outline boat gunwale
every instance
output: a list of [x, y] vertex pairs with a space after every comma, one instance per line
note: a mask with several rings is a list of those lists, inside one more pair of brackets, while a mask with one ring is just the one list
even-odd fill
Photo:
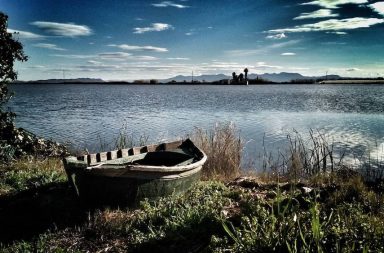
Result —
[[[187, 165], [179, 166], [159, 166], [139, 165], [127, 165], [121, 168], [117, 168], [117, 170], [120, 169], [133, 171], [148, 172], [181, 172], [191, 170], [197, 167], [203, 166], [207, 159], [207, 157], [203, 152], [203, 158], [198, 161], [195, 162]], [[86, 168], [92, 170], [95, 169], [108, 169], [101, 166], [99, 167], [88, 167]]]
[[[157, 172], [170, 173], [179, 173], [194, 169], [198, 167], [202, 167], [206, 161], [207, 157], [205, 153], [194, 144], [190, 139], [177, 141], [143, 146], [138, 147], [134, 147], [129, 150], [146, 150], [148, 152], [143, 152], [131, 155], [124, 155], [118, 158], [104, 160], [92, 165], [87, 161], [90, 161], [89, 156], [95, 156], [106, 153], [115, 152], [122, 152], [122, 150], [127, 150], [129, 149], [123, 149], [115, 150], [107, 152], [103, 152], [81, 156], [76, 157], [74, 156], [69, 156], [64, 158], [65, 162], [65, 167], [66, 171], [70, 166], [72, 170], [73, 169], [85, 169], [89, 171], [95, 170], [96, 171], [101, 172], [104, 170], [106, 172], [111, 169], [116, 170], [124, 170], [135, 171], [143, 173], [153, 173]], [[103, 167], [103, 162], [114, 160], [127, 157], [132, 157], [136, 155], [144, 154], [150, 152], [155, 152], [168, 151], [172, 150], [172, 147], [179, 147], [185, 143], [191, 146], [191, 148], [196, 149], [193, 153], [198, 155], [200, 157], [198, 161], [192, 163], [187, 165], [177, 166], [179, 165], [172, 166], [168, 166], [138, 165], [133, 164], [123, 165], [125, 164], [118, 165], [114, 165], [113, 164], [114, 168], [109, 168]], [[164, 149], [156, 150], [161, 147], [165, 147]], [[155, 151], [148, 151], [150, 149]], [[171, 148], [167, 149], [167, 146]]]

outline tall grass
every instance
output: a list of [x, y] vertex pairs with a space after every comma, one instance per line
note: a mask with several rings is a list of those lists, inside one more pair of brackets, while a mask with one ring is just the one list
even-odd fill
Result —
[[340, 148], [335, 148], [335, 143], [324, 133], [318, 130], [311, 130], [309, 132], [308, 137], [303, 137], [301, 134], [294, 130], [292, 134], [288, 134], [285, 148], [276, 152], [272, 152], [268, 153], [263, 143], [263, 155], [261, 156], [262, 170], [268, 174], [278, 176], [282, 178], [297, 182], [304, 179], [314, 178], [312, 176], [320, 176], [326, 174], [331, 174], [342, 171], [345, 172], [352, 171], [352, 165], [348, 165], [348, 161], [345, 161], [346, 155], [345, 150]]
[[[320, 131], [310, 129], [308, 138], [305, 138], [295, 130], [293, 134], [287, 136], [288, 144], [285, 153], [279, 152], [277, 159], [272, 157], [268, 157], [268, 162], [275, 161], [274, 165], [271, 170], [287, 177], [293, 181], [316, 177], [327, 174], [333, 174], [337, 176], [342, 176], [346, 178], [359, 174], [364, 177], [364, 180], [373, 182], [383, 180], [384, 178], [384, 168], [383, 161], [378, 157], [372, 160], [370, 152], [363, 152], [357, 157], [353, 152], [347, 153], [345, 149], [335, 144], [326, 133]], [[327, 177], [329, 180], [331, 177]]]
[[208, 158], [206, 163], [203, 168], [203, 179], [218, 179], [226, 181], [233, 179], [241, 174], [241, 163], [243, 147], [243, 142], [236, 127], [231, 123], [216, 123], [211, 129], [205, 130], [197, 127], [190, 137], [195, 144], [205, 152]]
[[120, 130], [117, 137], [114, 142], [112, 150], [113, 149], [119, 149], [130, 148], [136, 146], [143, 146], [147, 144], [148, 144], [148, 142], [149, 136], [144, 134], [140, 135], [136, 138], [133, 133], [129, 133], [127, 125], [124, 125]]

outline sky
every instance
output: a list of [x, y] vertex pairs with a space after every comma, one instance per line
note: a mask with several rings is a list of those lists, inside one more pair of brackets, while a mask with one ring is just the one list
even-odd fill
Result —
[[175, 0], [171, 1], [151, 0], [0, 0], [0, 10], [9, 16], [8, 31], [14, 33], [14, 38], [22, 42], [25, 52], [29, 57], [28, 62], [15, 65], [21, 80], [30, 80], [56, 78], [101, 78], [105, 80], [165, 79], [178, 75], [191, 75], [214, 74], [225, 74], [230, 76], [232, 72], [240, 73], [246, 66], [252, 74], [291, 72], [311, 76], [335, 74], [348, 77], [384, 77], [384, 1], [356, 0], [211, 0]]

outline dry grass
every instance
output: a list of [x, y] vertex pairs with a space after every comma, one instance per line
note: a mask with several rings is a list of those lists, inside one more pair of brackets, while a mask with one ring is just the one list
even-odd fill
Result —
[[241, 160], [243, 148], [243, 142], [240, 137], [238, 131], [234, 125], [230, 123], [217, 123], [215, 126], [208, 130], [204, 130], [200, 128], [196, 128], [191, 137], [195, 144], [205, 152], [208, 157], [207, 161], [203, 168], [203, 179], [216, 179], [226, 181], [233, 179], [241, 174]]

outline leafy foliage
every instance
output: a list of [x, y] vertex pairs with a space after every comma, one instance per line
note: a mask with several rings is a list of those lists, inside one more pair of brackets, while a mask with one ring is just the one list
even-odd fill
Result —
[[8, 16], [0, 12], [0, 100], [1, 118], [1, 122], [7, 122], [11, 119], [3, 112], [3, 107], [5, 103], [9, 100], [10, 96], [7, 84], [11, 81], [17, 80], [17, 73], [14, 69], [14, 65], [15, 61], [26, 61], [28, 58], [24, 53], [22, 44], [18, 41], [15, 40], [12, 36], [12, 34], [7, 32], [7, 24]]
[[11, 33], [7, 33], [7, 24], [8, 16], [1, 12], [0, 13], [0, 156], [1, 160], [9, 160], [13, 156], [15, 149], [12, 145], [15, 135], [13, 121], [15, 115], [13, 112], [7, 111], [4, 107], [12, 95], [9, 91], [8, 86], [9, 82], [17, 79], [17, 73], [14, 69], [14, 65], [15, 61], [25, 61], [29, 58], [24, 54], [22, 44], [14, 39]]

